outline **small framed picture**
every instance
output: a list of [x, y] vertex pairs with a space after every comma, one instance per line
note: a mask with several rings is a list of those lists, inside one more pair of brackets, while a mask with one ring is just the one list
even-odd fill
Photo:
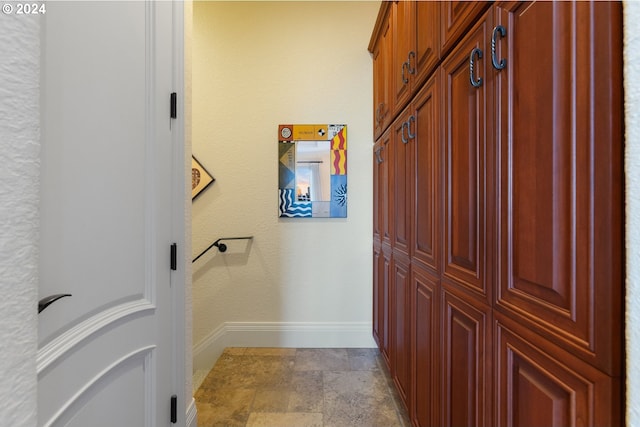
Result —
[[196, 158], [192, 156], [192, 200], [194, 199], [215, 180], [201, 164], [200, 164]]

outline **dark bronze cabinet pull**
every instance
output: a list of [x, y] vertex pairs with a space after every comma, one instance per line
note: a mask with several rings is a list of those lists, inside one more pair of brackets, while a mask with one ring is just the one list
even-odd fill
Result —
[[474, 74], [474, 56], [477, 56], [478, 59], [481, 59], [483, 54], [481, 50], [476, 47], [471, 51], [469, 59], [470, 79], [472, 86], [477, 88], [482, 86], [483, 81], [480, 76], [476, 81]]
[[375, 150], [376, 159], [378, 164], [380, 164], [384, 161], [381, 155], [381, 151], [382, 151], [384, 147], [381, 146]]
[[40, 313], [50, 305], [54, 302], [64, 297], [70, 297], [73, 295], [69, 294], [54, 294], [39, 300], [38, 305], [38, 313]]
[[506, 29], [501, 25], [494, 27], [491, 41], [492, 63], [495, 69], [500, 70], [504, 69], [506, 66], [506, 59], [504, 58], [499, 61], [497, 60], [496, 49], [496, 40], [498, 33], [502, 39], [506, 36]]
[[411, 124], [414, 123], [415, 123], [415, 116], [411, 115], [408, 120], [407, 123], [407, 133], [408, 139], [412, 139], [415, 138], [416, 134], [411, 132]]

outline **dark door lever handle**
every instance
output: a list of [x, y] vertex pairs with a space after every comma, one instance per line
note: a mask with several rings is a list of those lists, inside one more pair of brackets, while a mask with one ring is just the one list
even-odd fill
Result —
[[38, 302], [38, 313], [40, 313], [50, 305], [54, 302], [64, 297], [69, 297], [73, 295], [69, 294], [55, 294], [49, 296], [42, 299]]

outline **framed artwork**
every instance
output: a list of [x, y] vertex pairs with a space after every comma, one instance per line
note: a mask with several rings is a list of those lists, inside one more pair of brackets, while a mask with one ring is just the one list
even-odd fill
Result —
[[192, 200], [194, 199], [215, 180], [208, 172], [198, 161], [195, 157], [192, 156]]
[[342, 218], [347, 217], [347, 126], [343, 124], [323, 124], [293, 125], [279, 125], [278, 131], [279, 179], [278, 195], [279, 199], [279, 217], [290, 218]]

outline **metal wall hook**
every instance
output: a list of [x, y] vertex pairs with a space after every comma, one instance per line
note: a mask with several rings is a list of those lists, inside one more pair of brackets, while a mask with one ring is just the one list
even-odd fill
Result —
[[73, 295], [71, 294], [54, 294], [39, 300], [38, 305], [38, 313], [40, 313], [50, 305], [54, 302], [64, 297], [70, 297]]

